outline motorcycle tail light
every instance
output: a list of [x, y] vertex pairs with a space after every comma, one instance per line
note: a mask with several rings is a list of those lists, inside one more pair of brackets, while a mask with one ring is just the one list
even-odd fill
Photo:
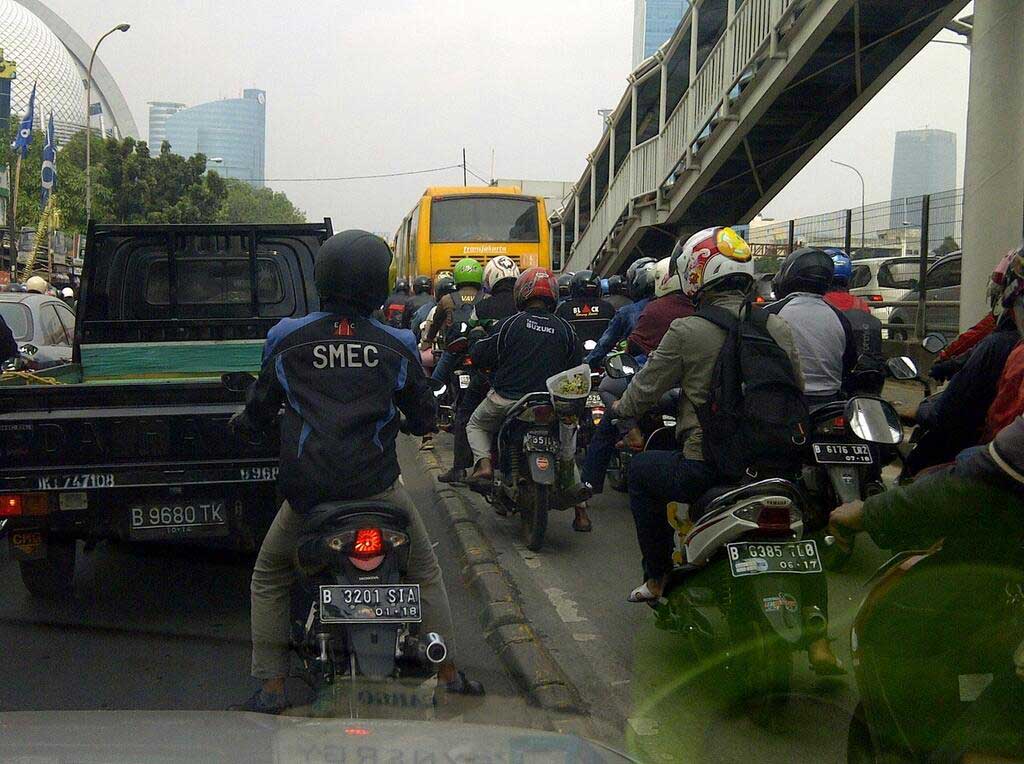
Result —
[[757, 521], [759, 529], [770, 531], [789, 531], [791, 526], [791, 518], [789, 506], [763, 506], [758, 515]]
[[42, 493], [30, 493], [28, 494], [8, 494], [0, 496], [0, 517], [35, 516], [49, 514], [49, 505], [47, 495]]
[[371, 558], [382, 554], [384, 550], [384, 543], [383, 534], [380, 528], [364, 528], [356, 531], [355, 537], [352, 547], [351, 555], [355, 557], [366, 558]]

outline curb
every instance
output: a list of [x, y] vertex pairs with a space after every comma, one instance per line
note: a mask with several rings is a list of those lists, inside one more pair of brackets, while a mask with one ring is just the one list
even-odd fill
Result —
[[479, 510], [456, 490], [438, 481], [437, 477], [442, 470], [434, 451], [417, 451], [417, 459], [430, 478], [435, 498], [435, 504], [442, 513], [452, 533], [462, 567], [463, 580], [482, 604], [481, 619], [487, 641], [534, 704], [546, 711], [564, 714], [583, 714], [584, 710], [580, 694], [542, 644], [524, 615], [518, 596], [498, 562], [494, 548], [484, 536], [477, 522]]

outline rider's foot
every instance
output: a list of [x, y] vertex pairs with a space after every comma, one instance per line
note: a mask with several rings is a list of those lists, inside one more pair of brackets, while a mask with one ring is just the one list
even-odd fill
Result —
[[463, 483], [466, 479], [466, 469], [454, 467], [446, 472], [439, 475], [438, 480], [443, 483]]
[[811, 668], [817, 674], [821, 676], [838, 676], [846, 674], [846, 670], [842, 663], [832, 650], [830, 641], [826, 638], [822, 638], [811, 643], [808, 648], [808, 655]]
[[425, 451], [434, 450], [434, 441], [432, 435], [429, 434], [422, 437], [420, 446], [420, 450]]
[[576, 504], [582, 504], [593, 497], [593, 491], [591, 486], [586, 483], [578, 483], [565, 491], [565, 496]]
[[465, 481], [469, 485], [475, 487], [485, 488], [490, 486], [493, 480], [493, 471], [490, 460], [486, 457], [477, 462], [473, 474]]
[[475, 680], [469, 679], [463, 671], [457, 671], [452, 679], [439, 685], [448, 693], [459, 694], [469, 696], [483, 696], [486, 692], [481, 682]]
[[588, 533], [593, 530], [592, 522], [589, 517], [586, 504], [580, 504], [575, 507], [575, 517], [572, 524], [574, 531]]
[[260, 713], [278, 715], [289, 707], [286, 697], [284, 693], [269, 693], [261, 688], [254, 692], [252, 696], [243, 703], [232, 706], [228, 710]]

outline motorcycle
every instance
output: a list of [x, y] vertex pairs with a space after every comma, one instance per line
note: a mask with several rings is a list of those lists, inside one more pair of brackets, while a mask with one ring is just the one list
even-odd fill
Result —
[[549, 511], [563, 511], [575, 506], [577, 498], [568, 494], [574, 466], [572, 445], [591, 385], [590, 367], [584, 364], [548, 378], [545, 392], [528, 393], [509, 409], [495, 438], [492, 462], [495, 466], [493, 482], [485, 492], [477, 488], [501, 514], [519, 514], [521, 540], [532, 552], [542, 549]]
[[[808, 521], [815, 513], [794, 476], [761, 478], [744, 485], [721, 486], [710, 489], [680, 516], [680, 505], [669, 505], [670, 515], [681, 539], [676, 565], [663, 599], [654, 606], [657, 627], [685, 636], [695, 657], [718, 657], [740, 699], [759, 715], [787, 698], [792, 671], [792, 654], [826, 635], [826, 614], [807, 601], [812, 592], [826, 586], [824, 568], [817, 541], [808, 537]], [[855, 435], [863, 442], [890, 445], [903, 434], [895, 411], [880, 399], [860, 398], [847, 402], [844, 414]]]
[[[305, 518], [296, 553], [297, 576], [290, 595], [291, 647], [302, 663], [303, 677], [323, 703], [328, 689], [347, 677], [354, 691], [359, 680], [382, 682], [434, 668], [447, 658], [445, 638], [437, 633], [420, 634], [423, 611], [419, 585], [405, 581], [410, 552], [409, 515], [403, 507], [382, 500], [330, 501], [314, 506]], [[221, 382], [231, 391], [244, 392], [256, 379], [242, 372], [225, 374]], [[398, 693], [383, 692], [386, 699]], [[403, 704], [410, 696], [402, 693]]]
[[1024, 551], [1017, 540], [1015, 548], [998, 549], [996, 544], [967, 552], [961, 544], [948, 539], [928, 549], [898, 553], [876, 573], [851, 630], [853, 663], [860, 701], [849, 724], [848, 762], [915, 761], [1024, 761], [1024, 715]]
[[[637, 421], [637, 426], [642, 435], [643, 445], [638, 451], [622, 440], [617, 447], [607, 469], [606, 478], [613, 489], [620, 492], [626, 492], [628, 485], [628, 474], [629, 464], [634, 454], [640, 451], [655, 450], [670, 450], [676, 448], [675, 433], [678, 404], [678, 394], [672, 390], [664, 398], [656, 410], [643, 414]], [[614, 379], [627, 379], [635, 374], [640, 366], [633, 357], [623, 352], [610, 354], [606, 363], [605, 374]], [[604, 401], [606, 409], [611, 407], [612, 401], [610, 398]]]
[[[464, 322], [451, 327], [445, 335], [446, 339], [444, 350], [455, 357], [448, 380], [444, 380], [444, 387], [438, 391], [438, 425], [443, 431], [450, 432], [454, 424], [455, 414], [462, 397], [471, 384], [472, 360], [468, 353], [470, 342], [470, 326]], [[442, 354], [438, 351], [434, 351], [437, 358]]]

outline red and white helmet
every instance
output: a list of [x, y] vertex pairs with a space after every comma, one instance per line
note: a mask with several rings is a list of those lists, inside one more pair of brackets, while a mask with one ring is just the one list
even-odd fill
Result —
[[691, 298], [706, 288], [729, 277], [744, 276], [752, 283], [754, 276], [754, 267], [749, 244], [730, 227], [712, 227], [704, 230], [677, 244], [671, 258], [672, 277], [678, 279], [677, 288]]
[[513, 294], [516, 306], [521, 310], [533, 299], [543, 299], [553, 311], [557, 304], [559, 291], [557, 279], [549, 269], [541, 267], [531, 267], [521, 274], [517, 280], [513, 290]]
[[483, 280], [483, 285], [484, 289], [490, 292], [498, 282], [508, 279], [517, 279], [520, 275], [520, 270], [513, 259], [504, 254], [488, 261], [484, 269]]

